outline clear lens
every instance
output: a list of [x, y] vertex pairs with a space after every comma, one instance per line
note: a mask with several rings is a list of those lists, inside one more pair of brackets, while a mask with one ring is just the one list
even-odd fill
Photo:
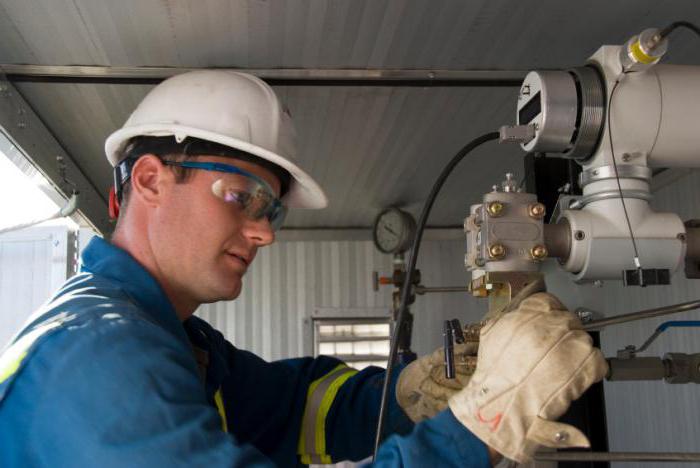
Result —
[[212, 186], [212, 191], [216, 196], [229, 203], [234, 203], [238, 204], [249, 218], [256, 220], [266, 216], [269, 221], [273, 230], [277, 230], [282, 225], [286, 212], [286, 208], [266, 187], [251, 179], [241, 175], [231, 174], [224, 178], [216, 180]]

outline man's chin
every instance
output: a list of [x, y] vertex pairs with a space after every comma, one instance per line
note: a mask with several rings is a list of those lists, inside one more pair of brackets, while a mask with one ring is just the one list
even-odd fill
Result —
[[240, 295], [241, 291], [241, 285], [239, 281], [236, 286], [232, 287], [224, 288], [220, 288], [215, 291], [211, 291], [207, 296], [201, 303], [214, 303], [224, 301], [230, 301], [236, 299]]

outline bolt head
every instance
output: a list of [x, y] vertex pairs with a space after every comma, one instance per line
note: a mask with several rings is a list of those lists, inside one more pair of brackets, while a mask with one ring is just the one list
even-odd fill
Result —
[[560, 431], [555, 434], [555, 441], [559, 443], [567, 441], [569, 439], [569, 435], [568, 432], [564, 431]]
[[529, 215], [533, 218], [537, 219], [541, 219], [545, 214], [546, 213], [546, 209], [544, 205], [540, 203], [537, 203], [529, 205], [528, 210]]
[[492, 217], [496, 217], [501, 215], [504, 209], [504, 205], [503, 203], [498, 201], [495, 201], [488, 204], [487, 209], [488, 212]]
[[547, 256], [548, 252], [545, 246], [540, 245], [536, 245], [531, 249], [530, 253], [533, 259], [539, 260], [543, 259]]
[[506, 248], [501, 244], [494, 244], [489, 247], [489, 256], [493, 259], [500, 259], [506, 256]]

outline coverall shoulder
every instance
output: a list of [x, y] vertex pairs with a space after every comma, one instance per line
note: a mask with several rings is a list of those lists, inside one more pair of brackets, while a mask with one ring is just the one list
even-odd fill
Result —
[[[182, 323], [157, 281], [126, 252], [97, 237], [83, 251], [81, 272], [67, 281], [47, 303], [36, 312], [0, 356], [0, 467], [55, 466], [288, 466], [364, 459], [371, 453], [384, 372], [376, 367], [357, 372], [333, 357], [301, 358], [267, 362], [247, 351], [237, 349], [204, 320], [194, 316]], [[486, 446], [462, 426], [448, 410], [433, 419], [413, 426], [392, 397], [387, 425], [393, 434], [380, 448], [375, 466], [489, 466]]]

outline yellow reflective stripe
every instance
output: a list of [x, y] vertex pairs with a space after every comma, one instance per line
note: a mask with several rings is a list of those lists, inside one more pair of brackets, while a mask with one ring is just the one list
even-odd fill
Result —
[[[311, 463], [306, 445], [305, 437], [306, 433], [309, 429], [307, 426], [307, 420], [314, 409], [310, 403], [311, 403], [317, 387], [322, 382], [331, 375], [336, 372], [347, 367], [345, 364], [340, 364], [328, 373], [317, 379], [312, 382], [307, 391], [306, 405], [302, 419], [302, 425], [298, 449], [298, 454], [302, 455], [302, 463], [309, 464]], [[314, 449], [311, 446], [310, 449]], [[304, 461], [305, 459], [310, 461]]]
[[5, 350], [0, 357], [0, 384], [16, 373], [28, 353], [29, 348], [45, 333], [56, 327], [60, 326], [63, 321], [57, 320], [44, 325], [40, 326], [23, 336]]
[[316, 452], [321, 455], [322, 458], [326, 456], [328, 460], [324, 463], [331, 463], [330, 457], [326, 455], [326, 441], [325, 436], [326, 418], [332, 404], [340, 388], [347, 380], [359, 371], [352, 369], [348, 369], [348, 371], [339, 376], [333, 381], [323, 397], [319, 410], [316, 417]]
[[0, 371], [0, 383], [2, 383], [17, 371], [22, 361], [26, 356], [28, 352], [24, 351], [18, 356], [11, 359], [13, 360], [8, 360], [9, 362], [5, 363], [3, 368]]
[[645, 53], [641, 47], [639, 39], [632, 44], [630, 48], [630, 52], [637, 61], [643, 64], [653, 64], [657, 59], [657, 57], [651, 56]]
[[221, 420], [222, 424], [222, 429], [224, 432], [228, 432], [228, 428], [226, 415], [222, 395], [222, 391], [220, 387], [216, 392], [214, 396], [215, 403], [217, 407]]
[[325, 434], [325, 424], [327, 415], [340, 387], [349, 378], [359, 372], [344, 364], [340, 364], [323, 376], [312, 382], [307, 392], [307, 399], [302, 421], [298, 450], [302, 464], [328, 464], [332, 463], [331, 457], [325, 453], [326, 449]]

